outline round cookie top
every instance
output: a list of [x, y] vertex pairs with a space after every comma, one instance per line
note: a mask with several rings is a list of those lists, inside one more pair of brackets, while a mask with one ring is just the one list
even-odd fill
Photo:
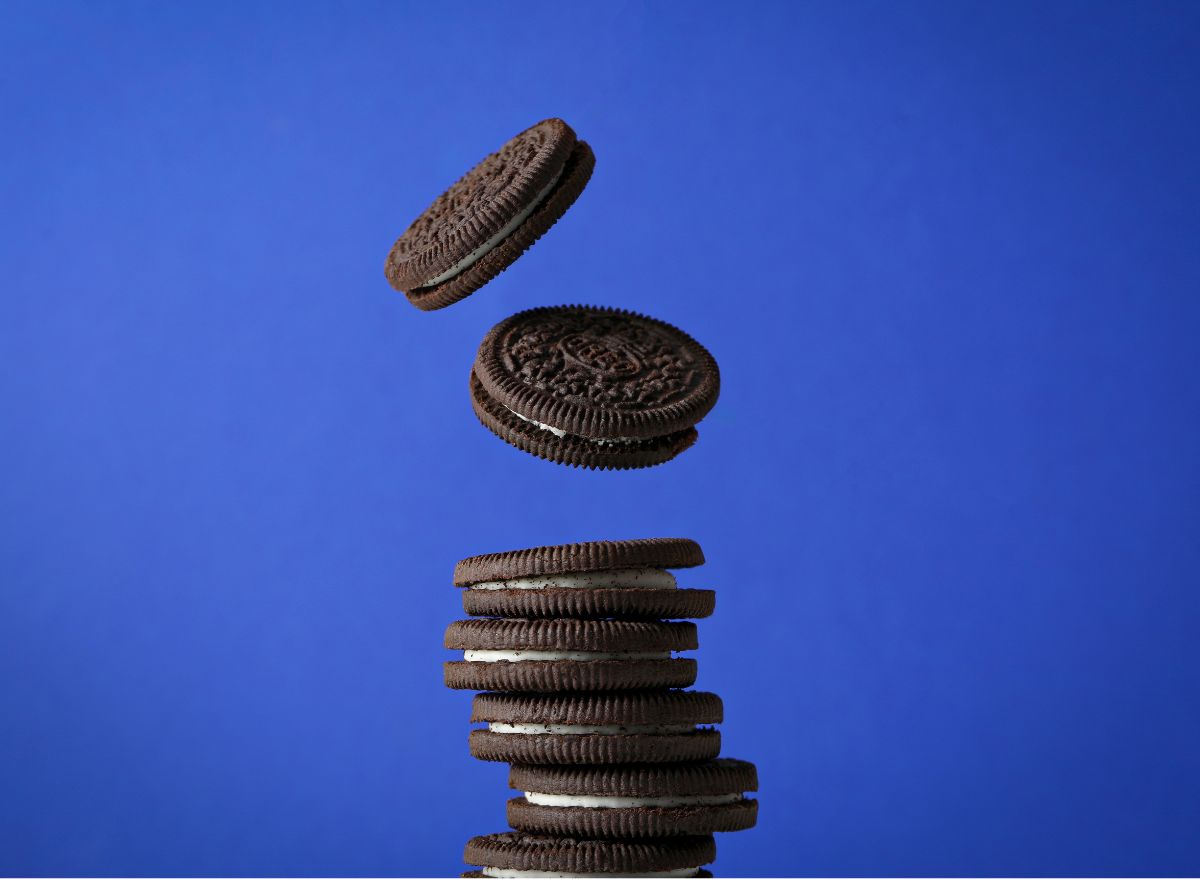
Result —
[[508, 832], [474, 837], [466, 844], [463, 862], [472, 865], [510, 870], [537, 871], [556, 873], [619, 873], [636, 875], [695, 867], [712, 862], [716, 857], [716, 847], [712, 836], [679, 837], [670, 839], [637, 841], [631, 840], [590, 840], [539, 836], [516, 832]]
[[719, 394], [719, 370], [711, 354], [689, 335], [665, 322], [624, 310], [589, 306], [557, 306], [530, 309], [499, 322], [483, 339], [473, 369], [486, 394], [513, 413], [558, 432], [595, 440], [630, 441], [652, 439], [692, 427], [712, 409]]
[[693, 567], [704, 564], [703, 552], [695, 541], [681, 538], [652, 538], [646, 539], [590, 542], [536, 547], [527, 549], [487, 554], [466, 558], [456, 564], [454, 572], [454, 586], [469, 586], [475, 583], [558, 574], [579, 573], [646, 567], [669, 569]]
[[538, 620], [503, 619], [471, 619], [455, 621], [445, 630], [444, 647], [456, 650], [553, 651], [619, 653], [645, 651], [681, 651], [698, 649], [697, 627], [691, 622], [666, 622], [560, 619]]
[[723, 703], [717, 694], [695, 691], [669, 691], [527, 695], [499, 693], [482, 693], [473, 698], [471, 722], [589, 725], [717, 724], [723, 719]]
[[575, 767], [571, 766], [538, 766], [515, 764], [510, 768], [509, 787], [518, 790], [561, 795], [624, 797], [696, 796], [737, 794], [758, 789], [758, 779], [754, 764], [736, 759], [721, 758], [699, 763]]
[[389, 278], [398, 289], [409, 290], [423, 287], [471, 255], [537, 201], [560, 174], [576, 142], [575, 132], [561, 119], [552, 118], [541, 121], [512, 138], [496, 152], [486, 157], [440, 196], [416, 219], [395, 243], [388, 257], [386, 269]]

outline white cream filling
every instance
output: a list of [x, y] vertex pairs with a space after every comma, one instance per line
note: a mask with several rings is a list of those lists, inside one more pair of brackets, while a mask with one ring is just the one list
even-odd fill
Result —
[[683, 868], [666, 871], [629, 873], [576, 873], [514, 870], [490, 867], [483, 867], [480, 872], [485, 876], [497, 879], [637, 879], [637, 877], [650, 877], [650, 879], [684, 879], [697, 876], [700, 868]]
[[637, 588], [656, 589], [677, 588], [676, 577], [669, 571], [656, 568], [631, 568], [617, 570], [581, 573], [572, 573], [481, 582], [470, 585], [471, 589], [489, 590], [506, 589], [581, 588]]
[[632, 734], [668, 734], [689, 733], [697, 731], [698, 727], [690, 724], [663, 725], [643, 724], [620, 725], [616, 724], [588, 725], [524, 723], [513, 723], [489, 722], [488, 727], [490, 732], [510, 734], [605, 735]]
[[531, 204], [518, 213], [515, 217], [484, 243], [464, 258], [439, 275], [425, 281], [421, 286], [426, 287], [432, 286], [445, 282], [469, 268], [484, 256], [510, 234], [536, 210], [556, 184], [561, 176], [563, 169], [559, 169], [548, 185], [539, 192]]
[[563, 807], [610, 808], [671, 807], [705, 805], [720, 805], [738, 802], [744, 798], [741, 793], [718, 795], [686, 795], [651, 797], [627, 797], [549, 794], [534, 792], [524, 792], [524, 796], [530, 804], [546, 806]]
[[505, 407], [510, 412], [518, 418], [543, 430], [550, 432], [560, 439], [567, 435], [567, 431], [547, 425], [522, 415], [514, 410], [509, 409]]
[[464, 650], [464, 660], [470, 662], [487, 662], [539, 660], [562, 660], [585, 661], [611, 659], [628, 660], [651, 659], [655, 660], [672, 658], [670, 651], [624, 652], [610, 652], [511, 650]]
[[[560, 439], [568, 436], [568, 431], [548, 425], [522, 415], [506, 406], [504, 408], [518, 418], [540, 429], [548, 431]], [[607, 439], [594, 438], [578, 436], [577, 438], [591, 443], [602, 445], [641, 443], [642, 439], [630, 437], [622, 437]]]

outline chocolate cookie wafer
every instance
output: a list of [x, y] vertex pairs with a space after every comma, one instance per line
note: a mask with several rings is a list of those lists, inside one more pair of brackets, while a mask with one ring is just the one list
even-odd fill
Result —
[[713, 693], [672, 690], [650, 690], [629, 692], [569, 694], [527, 694], [481, 693], [473, 699], [471, 721], [488, 723], [487, 729], [472, 730], [469, 736], [470, 753], [478, 759], [527, 764], [588, 764], [655, 763], [708, 760], [720, 752], [720, 733], [708, 726], [722, 721], [723, 707], [720, 698]]
[[698, 646], [696, 627], [693, 623], [616, 620], [572, 620], [471, 619], [453, 622], [447, 629], [444, 642], [447, 648], [465, 651], [463, 660], [444, 663], [445, 685], [457, 689], [492, 690], [511, 692], [544, 692], [688, 687], [695, 681], [696, 661], [671, 657], [674, 651], [693, 650]]
[[473, 837], [465, 847], [464, 862], [482, 869], [461, 875], [473, 877], [599, 876], [666, 877], [711, 876], [700, 867], [716, 859], [715, 842], [711, 836], [680, 837], [654, 840], [607, 840], [548, 837], [516, 832]]
[[583, 306], [562, 306], [531, 309], [511, 316], [494, 327], [482, 341], [469, 379], [473, 408], [482, 423], [508, 443], [548, 461], [597, 469], [628, 469], [656, 465], [673, 458], [696, 441], [695, 425], [713, 408], [719, 393], [719, 369], [709, 352], [686, 333], [662, 321], [623, 310]]
[[463, 588], [463, 606], [468, 615], [528, 618], [582, 618], [671, 619], [708, 617], [714, 609], [715, 593], [709, 589], [680, 589], [669, 569], [703, 565], [704, 557], [699, 545], [687, 539], [662, 538], [654, 539], [592, 542], [542, 547], [476, 556], [460, 561], [455, 567], [454, 584]]
[[508, 785], [525, 794], [508, 802], [507, 813], [510, 827], [527, 832], [595, 838], [630, 838], [672, 836], [743, 830], [755, 825], [758, 801], [745, 799], [744, 792], [758, 790], [755, 765], [741, 760], [718, 759], [700, 763], [615, 766], [550, 766], [512, 765]]
[[412, 304], [425, 311], [445, 307], [477, 290], [509, 266], [563, 215], [587, 185], [596, 160], [589, 146], [561, 119], [546, 119], [515, 136], [496, 152], [485, 158], [432, 203], [395, 242], [386, 260], [385, 273], [393, 288], [404, 292]]

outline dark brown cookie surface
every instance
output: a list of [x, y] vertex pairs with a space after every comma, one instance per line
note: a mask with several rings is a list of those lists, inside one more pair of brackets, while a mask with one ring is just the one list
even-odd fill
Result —
[[[464, 879], [488, 879], [489, 874], [479, 871], [466, 871], [458, 875]], [[703, 869], [698, 869], [692, 875], [697, 879], [712, 879], [713, 875], [710, 871]]]
[[698, 643], [694, 623], [615, 620], [529, 620], [477, 619], [457, 621], [448, 627], [444, 641], [446, 648], [466, 650], [463, 661], [444, 664], [444, 681], [450, 688], [524, 692], [543, 692], [687, 687], [695, 681], [696, 660], [671, 658], [671, 652], [696, 649]]
[[509, 832], [474, 837], [466, 844], [463, 861], [470, 865], [500, 869], [560, 873], [620, 873], [636, 875], [698, 867], [716, 860], [716, 847], [712, 836], [681, 837], [667, 840], [605, 840], [561, 838]]
[[491, 692], [478, 694], [472, 702], [471, 722], [533, 723], [578, 725], [615, 724], [625, 726], [656, 724], [680, 724], [703, 725], [720, 723], [723, 718], [723, 704], [719, 696], [709, 692], [668, 690], [660, 692], [565, 695], [518, 695]]
[[469, 749], [472, 756], [480, 760], [511, 763], [569, 765], [686, 762], [712, 759], [720, 753], [721, 739], [719, 730], [701, 729], [690, 733], [668, 734], [631, 733], [595, 735], [587, 734], [558, 735], [554, 734], [504, 734], [481, 729], [469, 733]]
[[631, 619], [696, 619], [711, 616], [715, 606], [715, 592], [711, 590], [687, 589], [543, 589], [481, 590], [468, 588], [463, 591], [463, 607], [467, 615], [535, 619], [564, 618], [597, 619], [608, 618]]
[[508, 785], [526, 794], [509, 801], [507, 811], [510, 826], [528, 832], [582, 836], [591, 838], [672, 836], [735, 831], [755, 826], [758, 802], [743, 798], [744, 792], [758, 789], [754, 764], [736, 760], [720, 759], [700, 763], [626, 766], [550, 766], [512, 765]]
[[684, 332], [662, 321], [622, 310], [583, 306], [563, 306], [526, 310], [503, 321], [489, 332], [481, 344], [472, 372], [471, 393], [473, 406], [482, 423], [510, 443], [542, 458], [578, 466], [619, 469], [649, 466], [669, 460], [696, 441], [694, 425], [710, 411], [719, 393], [719, 369], [709, 352]]
[[741, 800], [725, 804], [663, 807], [626, 807], [608, 808], [548, 806], [530, 802], [524, 796], [508, 800], [506, 808], [507, 822], [515, 829], [532, 833], [599, 838], [645, 838], [683, 836], [705, 833], [734, 832], [752, 828], [756, 825], [758, 806], [757, 800]]
[[547, 693], [583, 691], [605, 691], [688, 687], [695, 683], [698, 665], [694, 659], [624, 660], [486, 662], [444, 662], [444, 682], [448, 688], [488, 691]]
[[592, 572], [644, 567], [670, 569], [695, 567], [705, 563], [701, 547], [695, 541], [684, 538], [649, 538], [628, 540], [596, 541], [534, 547], [525, 549], [472, 556], [457, 562], [454, 572], [454, 586], [466, 586], [481, 582], [559, 574]]
[[509, 786], [514, 789], [560, 795], [633, 798], [639, 797], [702, 796], [737, 794], [757, 790], [758, 784], [756, 768], [753, 763], [736, 759], [722, 758], [695, 764], [656, 766], [574, 767], [568, 766], [535, 766], [515, 765], [510, 769]]
[[469, 615], [534, 619], [550, 618], [691, 619], [710, 616], [716, 603], [713, 590], [677, 588], [667, 569], [697, 566], [705, 561], [699, 544], [682, 538], [654, 538], [641, 540], [601, 541], [541, 547], [476, 556], [460, 561], [455, 567], [454, 584], [463, 588], [463, 607]]
[[626, 443], [599, 444], [571, 435], [557, 436], [519, 417], [485, 394], [476, 374], [473, 370], [469, 379], [472, 408], [481, 424], [509, 444], [536, 457], [555, 463], [598, 470], [625, 470], [652, 467], [671, 460], [696, 442], [699, 433], [692, 428], [649, 440]]
[[482, 693], [474, 698], [471, 721], [489, 723], [489, 729], [472, 730], [469, 739], [471, 753], [478, 759], [533, 764], [574, 764], [650, 763], [706, 760], [718, 756], [721, 734], [703, 726], [721, 722], [723, 704], [715, 694], [683, 691], [632, 692], [540, 695]]
[[[458, 875], [464, 879], [488, 879], [490, 874], [485, 873], [482, 871], [466, 871]], [[713, 875], [710, 871], [703, 869], [698, 869], [691, 875], [698, 879], [712, 879]]]
[[577, 140], [572, 128], [560, 119], [547, 119], [523, 131], [468, 172], [428, 207], [393, 245], [384, 268], [391, 286], [405, 292], [411, 302], [424, 311], [444, 307], [470, 294], [505, 269], [561, 217], [585, 187], [594, 166], [594, 156], [587, 144]]
[[695, 624], [687, 622], [666, 622], [562, 619], [544, 620], [471, 619], [452, 622], [445, 633], [444, 646], [454, 650], [543, 651], [564, 651], [598, 653], [620, 653], [667, 652], [697, 649], [698, 641]]

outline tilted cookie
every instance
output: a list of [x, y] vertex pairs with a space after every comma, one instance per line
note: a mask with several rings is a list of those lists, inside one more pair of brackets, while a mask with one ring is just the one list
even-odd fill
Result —
[[700, 763], [612, 766], [536, 766], [517, 764], [510, 768], [509, 786], [525, 794], [509, 801], [507, 813], [510, 826], [520, 831], [592, 838], [627, 838], [689, 835], [742, 830], [755, 826], [758, 801], [744, 798], [744, 792], [758, 790], [755, 765], [741, 760], [718, 759]]
[[469, 379], [472, 404], [479, 421], [507, 442], [531, 454], [559, 463], [596, 469], [631, 469], [664, 463], [696, 442], [696, 424], [714, 407], [719, 393], [719, 369], [708, 351], [684, 332], [662, 321], [623, 310], [588, 306], [562, 306], [531, 309], [511, 316], [494, 327], [482, 341]]
[[606, 764], [696, 761], [715, 758], [720, 752], [720, 732], [707, 727], [722, 721], [723, 707], [720, 698], [713, 693], [673, 690], [651, 690], [630, 692], [566, 694], [530, 694], [482, 693], [473, 699], [471, 722], [487, 722], [488, 728], [470, 731], [469, 740], [470, 753], [478, 759], [525, 764]]
[[674, 575], [667, 569], [703, 565], [704, 555], [696, 542], [676, 537], [638, 540], [604, 541], [548, 546], [476, 556], [462, 560], [455, 566], [454, 585], [464, 588], [463, 605], [468, 615], [528, 618], [582, 618], [671, 619], [707, 617], [713, 610], [716, 596], [712, 590], [678, 588]]
[[551, 620], [473, 619], [453, 622], [446, 631], [444, 642], [446, 648], [465, 651], [463, 660], [444, 663], [444, 679], [448, 688], [545, 693], [564, 691], [611, 690], [688, 687], [696, 680], [696, 660], [672, 658], [672, 652], [697, 649], [698, 644], [695, 624], [684, 622], [555, 619]]
[[411, 303], [422, 310], [439, 309], [465, 298], [507, 268], [563, 215], [587, 185], [596, 160], [589, 146], [561, 119], [546, 119], [515, 136], [496, 152], [486, 157], [430, 205], [395, 242], [386, 260], [385, 273], [393, 288], [405, 293]]

